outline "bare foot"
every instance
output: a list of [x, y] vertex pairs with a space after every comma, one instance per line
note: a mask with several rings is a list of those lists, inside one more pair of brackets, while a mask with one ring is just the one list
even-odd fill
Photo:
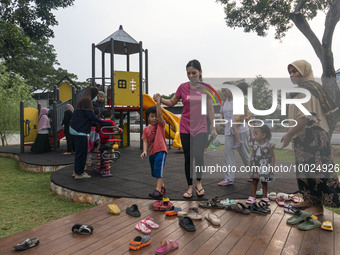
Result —
[[317, 216], [319, 215], [323, 215], [324, 209], [322, 205], [321, 204], [318, 204], [314, 205], [305, 209], [308, 211], [310, 211], [314, 214], [313, 215]]
[[70, 155], [72, 153], [70, 152], [64, 152], [63, 155]]
[[307, 208], [313, 206], [310, 202], [306, 201], [301, 202], [297, 203], [296, 202], [295, 206], [299, 207], [303, 209], [303, 208]]

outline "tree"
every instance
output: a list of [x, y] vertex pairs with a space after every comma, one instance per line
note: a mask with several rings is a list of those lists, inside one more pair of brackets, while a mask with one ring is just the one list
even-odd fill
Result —
[[32, 99], [31, 94], [29, 90], [29, 86], [22, 80], [20, 76], [12, 73], [8, 72], [6, 67], [0, 60], [0, 103], [0, 120], [0, 137], [2, 145], [3, 146], [7, 145], [7, 140], [8, 136], [12, 134], [15, 130], [19, 130], [20, 107], [19, 106], [20, 101], [22, 100], [28, 103], [32, 103]]
[[[340, 18], [340, 0], [317, 0], [313, 1], [301, 0], [243, 0], [239, 1], [233, 0], [216, 0], [225, 5], [226, 21], [227, 26], [234, 28], [237, 27], [243, 27], [245, 32], [255, 32], [260, 36], [265, 36], [270, 27], [275, 27], [275, 39], [282, 39], [286, 33], [294, 24], [307, 39], [313, 48], [322, 65], [323, 72], [322, 77], [322, 82], [326, 90], [336, 104], [340, 107], [340, 92], [336, 82], [334, 64], [334, 58], [332, 50], [332, 40], [335, 28]], [[307, 22], [318, 16], [316, 15], [321, 11], [326, 13], [325, 27], [321, 42], [317, 37]]]

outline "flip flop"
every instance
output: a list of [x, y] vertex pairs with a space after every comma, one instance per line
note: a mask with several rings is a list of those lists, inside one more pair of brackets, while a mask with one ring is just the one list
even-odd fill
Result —
[[145, 234], [147, 234], [151, 233], [151, 230], [150, 230], [145, 222], [141, 221], [142, 222], [137, 223], [135, 226], [136, 229]]
[[280, 192], [278, 193], [277, 194], [277, 198], [282, 198], [287, 201], [291, 200], [290, 199], [290, 196], [289, 195], [285, 193]]
[[35, 238], [27, 238], [26, 240], [21, 243], [20, 243], [13, 247], [15, 250], [20, 251], [26, 250], [32, 248], [36, 246], [40, 243], [37, 237], [33, 237]]
[[313, 217], [306, 217], [304, 222], [302, 224], [298, 225], [298, 229], [301, 230], [305, 230], [305, 231], [314, 229], [315, 228], [320, 228], [322, 224], [321, 223], [321, 222], [317, 220], [312, 218]]
[[276, 203], [281, 207], [284, 207], [285, 203], [286, 200], [282, 197], [280, 197], [276, 199]]
[[178, 212], [177, 216], [178, 215], [180, 217], [188, 217], [192, 219], [193, 220], [201, 220], [202, 218], [202, 214], [201, 216], [198, 212], [198, 208], [194, 207], [193, 208], [189, 208], [189, 210], [187, 211], [182, 211]]
[[160, 247], [156, 249], [156, 255], [163, 255], [169, 253], [171, 251], [176, 249], [177, 247], [178, 249], [179, 244], [177, 242], [170, 240], [166, 240], [161, 242], [161, 246]]
[[217, 225], [217, 226], [221, 224], [221, 221], [216, 214], [209, 213], [205, 215], [205, 218], [213, 225]]
[[233, 205], [227, 206], [226, 205], [226, 210], [232, 211], [243, 214], [248, 215], [252, 212], [243, 204], [239, 202], [238, 203]]
[[285, 207], [284, 210], [284, 212], [291, 214], [293, 214], [299, 209], [295, 209], [292, 207]]
[[92, 177], [91, 176], [84, 172], [81, 176], [79, 176], [75, 175], [74, 178], [76, 180], [84, 179], [88, 179]]
[[110, 213], [111, 213], [115, 215], [119, 215], [120, 214], [120, 210], [118, 206], [115, 204], [109, 204], [108, 207], [110, 211]]
[[300, 197], [294, 195], [290, 195], [290, 198], [292, 202], [296, 203], [303, 202], [303, 199]]
[[286, 223], [290, 225], [294, 225], [299, 223], [305, 220], [307, 217], [311, 217], [313, 213], [309, 211], [305, 211], [297, 210], [292, 217], [288, 218], [286, 222]]
[[148, 218], [142, 221], [144, 223], [149, 227], [153, 229], [158, 229], [159, 227], [159, 225], [152, 219], [154, 218]]
[[331, 221], [324, 221], [321, 226], [321, 230], [322, 229], [329, 231], [333, 231], [333, 226]]
[[72, 232], [77, 233], [84, 235], [87, 235], [92, 234], [93, 230], [93, 227], [90, 225], [79, 224], [75, 224], [72, 228]]
[[[192, 193], [186, 192], [183, 194], [183, 197], [187, 199], [191, 199], [193, 195]], [[186, 195], [187, 193], [187, 197]]]

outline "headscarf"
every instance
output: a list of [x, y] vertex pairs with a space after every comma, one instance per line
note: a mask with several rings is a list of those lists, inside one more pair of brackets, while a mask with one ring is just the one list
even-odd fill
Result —
[[329, 133], [333, 132], [335, 124], [334, 120], [337, 119], [340, 113], [338, 107], [333, 101], [327, 93], [322, 85], [314, 81], [314, 77], [312, 69], [311, 64], [304, 60], [298, 60], [288, 65], [288, 70], [290, 66], [294, 67], [298, 70], [302, 77], [301, 81], [298, 85], [299, 87], [307, 89], [315, 98], [319, 100], [320, 104], [322, 110], [325, 115], [329, 128]]
[[50, 125], [49, 120], [47, 115], [49, 111], [49, 109], [47, 108], [41, 108], [40, 111], [39, 116], [39, 120], [38, 124], [37, 131], [41, 131], [39, 130], [50, 128]]
[[65, 110], [65, 111], [69, 111], [74, 112], [74, 109], [72, 105], [71, 104], [67, 104]]
[[85, 90], [85, 91], [81, 98], [79, 100], [76, 105], [76, 110], [80, 109], [87, 110], [93, 110], [92, 99], [96, 97], [98, 93], [98, 89], [96, 87], [90, 86]]

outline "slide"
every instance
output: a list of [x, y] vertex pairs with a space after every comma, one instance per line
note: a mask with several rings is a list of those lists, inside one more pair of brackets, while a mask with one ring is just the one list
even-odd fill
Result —
[[[182, 148], [180, 137], [180, 118], [168, 111], [162, 108], [163, 116], [164, 120], [171, 126], [170, 132], [169, 133], [169, 129], [166, 125], [165, 130], [166, 139], [167, 138], [171, 137], [169, 138], [173, 139], [173, 146], [177, 148]], [[143, 95], [143, 110], [146, 111], [149, 107], [154, 106], [156, 106], [156, 103], [150, 95], [144, 94]]]

